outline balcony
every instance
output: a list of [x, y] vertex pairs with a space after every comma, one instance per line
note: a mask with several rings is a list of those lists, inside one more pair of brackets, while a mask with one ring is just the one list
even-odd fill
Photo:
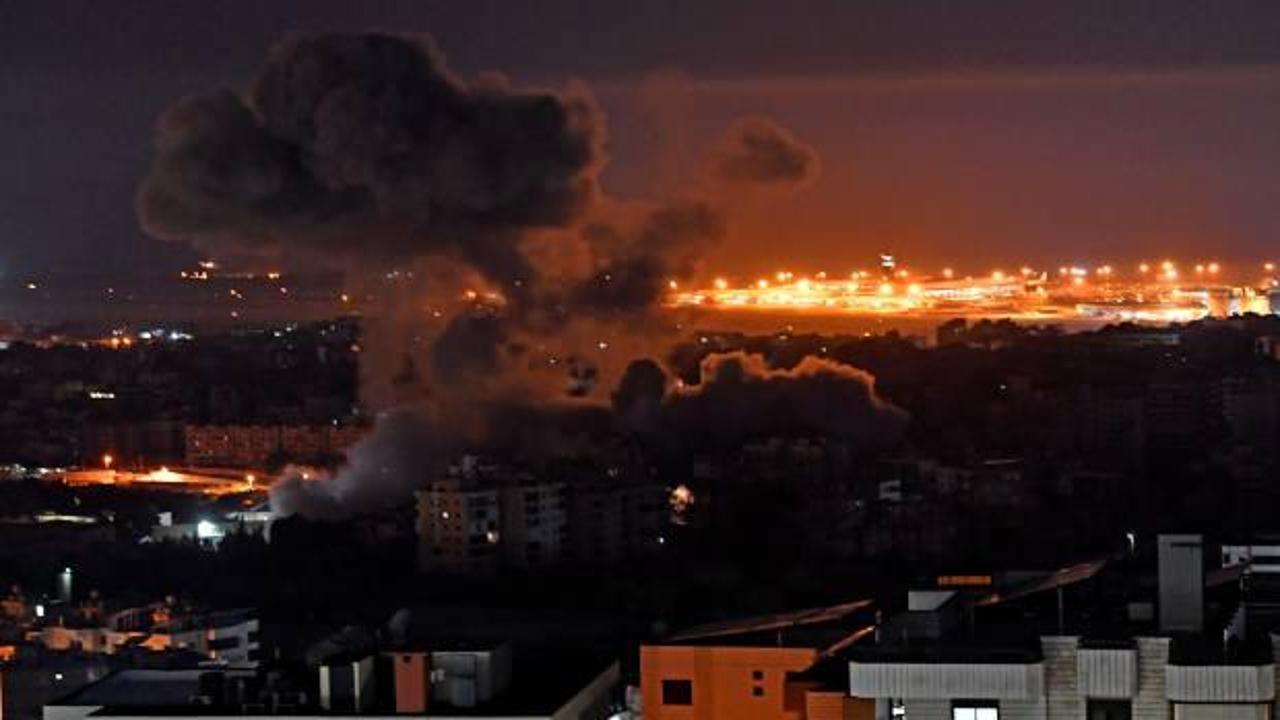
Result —
[[1136, 696], [1138, 683], [1137, 654], [1136, 649], [1129, 647], [1086, 647], [1082, 646], [1077, 653], [1077, 670], [1080, 693], [1087, 697], [1103, 699], [1123, 699]]
[[962, 697], [1002, 699], [1034, 699], [1042, 696], [1044, 691], [1044, 665], [1038, 648], [916, 647], [907, 648], [866, 648], [854, 652], [850, 666], [850, 692], [854, 697], [873, 698], [934, 699]]
[[1171, 648], [1170, 660], [1166, 670], [1166, 694], [1169, 701], [1191, 703], [1269, 703], [1275, 699], [1275, 670], [1270, 643], [1262, 640], [1251, 640], [1227, 647], [1221, 643], [1201, 638], [1176, 638]]

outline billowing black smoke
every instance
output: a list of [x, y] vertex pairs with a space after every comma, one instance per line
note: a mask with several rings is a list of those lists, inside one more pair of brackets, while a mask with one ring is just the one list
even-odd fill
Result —
[[819, 170], [818, 155], [812, 148], [796, 139], [790, 132], [767, 118], [752, 117], [740, 120], [731, 127], [722, 145], [712, 157], [712, 170], [716, 179], [730, 185], [779, 190], [788, 192], [801, 188], [815, 179]]
[[[158, 127], [156, 157], [137, 194], [142, 227], [155, 236], [194, 243], [217, 257], [263, 256], [287, 263], [338, 266], [364, 278], [398, 277], [366, 311], [362, 393], [378, 407], [392, 407], [335, 473], [317, 481], [292, 474], [273, 488], [273, 505], [278, 513], [335, 518], [403, 503], [449, 456], [480, 444], [518, 454], [570, 450], [615, 427], [653, 430], [712, 421], [714, 401], [726, 400], [740, 413], [745, 401], [784, 404], [787, 392], [812, 405], [807, 387], [840, 388], [836, 380], [770, 375], [731, 384], [714, 373], [700, 390], [664, 396], [665, 376], [657, 365], [629, 372], [614, 396], [614, 411], [591, 396], [597, 387], [611, 387], [627, 358], [652, 353], [660, 324], [655, 313], [671, 281], [691, 278], [707, 248], [726, 236], [726, 219], [706, 198], [684, 197], [635, 215], [633, 205], [597, 202], [605, 134], [602, 115], [581, 88], [561, 94], [517, 91], [498, 79], [468, 84], [448, 72], [430, 37], [387, 34], [330, 34], [298, 37], [275, 48], [247, 93], [220, 92], [186, 98], [164, 113]], [[793, 189], [814, 176], [813, 152], [771, 122], [757, 119], [735, 125], [714, 166], [720, 186]], [[869, 418], [882, 409], [869, 386], [844, 377], [849, 411]], [[808, 407], [757, 411], [820, 431], [832, 421]], [[435, 309], [475, 286], [483, 285], [473, 304], [450, 306], [440, 327], [424, 328], [426, 297]]]
[[664, 373], [650, 360], [633, 362], [614, 396], [614, 409], [629, 427], [639, 430], [656, 427], [693, 443], [732, 447], [752, 438], [814, 436], [839, 438], [862, 448], [884, 447], [896, 441], [907, 424], [907, 413], [877, 395], [873, 376], [863, 370], [831, 360], [808, 356], [792, 369], [770, 369], [762, 355], [736, 352], [709, 355], [701, 364], [699, 384], [668, 389]]
[[159, 124], [156, 159], [137, 196], [143, 228], [155, 236], [191, 241], [221, 254], [231, 251], [296, 253], [329, 261], [397, 260], [434, 254], [455, 254], [499, 283], [523, 279], [530, 271], [515, 245], [521, 228], [570, 225], [597, 195], [597, 175], [602, 162], [603, 124], [589, 96], [515, 92], [501, 86], [469, 87], [447, 72], [429, 37], [376, 34], [331, 34], [296, 38], [273, 51], [246, 98], [227, 92], [185, 98], [163, 115]]
[[725, 221], [720, 212], [705, 202], [684, 202], [657, 209], [648, 215], [639, 229], [629, 234], [611, 225], [597, 224], [583, 229], [593, 246], [601, 248], [604, 255], [597, 270], [572, 290], [569, 305], [575, 310], [593, 313], [637, 312], [655, 307], [667, 291], [670, 280], [686, 280], [696, 270], [698, 261], [708, 247], [722, 240], [725, 233]]

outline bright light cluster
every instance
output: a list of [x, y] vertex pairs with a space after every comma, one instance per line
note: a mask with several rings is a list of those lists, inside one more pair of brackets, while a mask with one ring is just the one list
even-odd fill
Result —
[[967, 276], [948, 266], [933, 274], [919, 274], [898, 266], [889, 255], [886, 260], [876, 272], [857, 271], [838, 277], [821, 272], [808, 276], [782, 271], [750, 281], [735, 283], [724, 277], [715, 277], [707, 288], [681, 290], [673, 280], [667, 304], [676, 307], [695, 307], [719, 310], [752, 310], [874, 314], [1019, 317], [1030, 319], [1075, 318], [1143, 322], [1183, 322], [1206, 317], [1252, 312], [1271, 313], [1280, 297], [1274, 263], [1264, 263], [1262, 277], [1253, 282], [1233, 283], [1225, 279], [1224, 266], [1216, 261], [1194, 263], [1185, 274], [1174, 260], [1138, 264], [1129, 274], [1108, 263], [1092, 267], [1066, 265], [1046, 271], [1024, 266], [1013, 272], [999, 268]]

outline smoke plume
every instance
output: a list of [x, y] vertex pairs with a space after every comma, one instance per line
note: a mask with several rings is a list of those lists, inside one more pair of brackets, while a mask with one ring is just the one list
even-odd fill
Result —
[[287, 469], [271, 489], [272, 511], [279, 516], [300, 514], [310, 518], [332, 519], [384, 509], [393, 502], [401, 502], [412, 497], [413, 491], [423, 486], [429, 472], [441, 456], [456, 449], [456, 435], [428, 413], [415, 409], [390, 412], [379, 418], [377, 430], [364, 438], [348, 451], [346, 462], [339, 472], [314, 478], [294, 467]]
[[708, 355], [701, 364], [699, 384], [666, 390], [665, 374], [651, 361], [633, 362], [613, 399], [618, 416], [634, 430], [657, 426], [695, 443], [734, 445], [748, 439], [776, 436], [819, 436], [840, 438], [865, 448], [886, 446], [896, 440], [906, 425], [907, 413], [877, 395], [874, 377], [865, 371], [828, 359], [808, 356], [792, 369], [769, 369], [763, 356], [739, 351]]
[[787, 192], [798, 190], [816, 178], [819, 168], [818, 156], [814, 149], [796, 139], [791, 133], [771, 120], [759, 117], [751, 117], [737, 121], [729, 130], [724, 141], [711, 160], [714, 178], [729, 185]]
[[376, 34], [331, 34], [295, 38], [274, 49], [245, 98], [226, 91], [184, 99], [164, 114], [159, 123], [155, 161], [137, 196], [143, 228], [155, 236], [189, 241], [213, 251], [284, 252], [332, 262], [396, 261], [433, 254], [457, 255], [498, 283], [523, 279], [529, 270], [516, 246], [519, 229], [572, 224], [597, 195], [597, 175], [603, 161], [603, 123], [586, 92], [561, 94], [515, 92], [492, 83], [471, 88], [448, 72], [429, 37]]
[[[661, 205], [613, 202], [598, 187], [605, 158], [603, 117], [581, 86], [562, 93], [521, 91], [494, 75], [470, 84], [450, 73], [430, 37], [386, 34], [326, 34], [296, 37], [274, 49], [245, 94], [222, 91], [179, 100], [158, 122], [155, 159], [136, 197], [140, 223], [153, 236], [192, 243], [216, 257], [264, 257], [296, 266], [319, 265], [347, 269], [365, 288], [361, 399], [386, 409], [369, 436], [350, 450], [345, 465], [317, 480], [293, 471], [272, 488], [276, 513], [335, 518], [401, 504], [456, 452], [481, 446], [519, 455], [571, 451], [595, 440], [600, 430], [693, 428], [746, 436], [788, 426], [793, 430], [869, 435], [872, 421], [896, 422], [895, 410], [877, 399], [868, 376], [821, 360], [780, 374], [748, 355], [705, 365], [703, 385], [667, 394], [663, 369], [652, 363], [629, 368], [609, 405], [592, 394], [615, 383], [629, 358], [655, 354], [655, 345], [668, 339], [658, 309], [670, 283], [691, 279], [707, 249], [728, 235], [721, 194], [666, 193]], [[792, 190], [814, 176], [817, 163], [813, 151], [766, 119], [738, 122], [714, 158], [718, 184]]]

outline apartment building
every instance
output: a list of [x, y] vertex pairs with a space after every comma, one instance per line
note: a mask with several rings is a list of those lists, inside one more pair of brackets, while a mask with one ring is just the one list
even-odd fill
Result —
[[[1207, 599], [1206, 588], [1230, 596], [1240, 573], [1204, 573], [1204, 541], [1196, 535], [1168, 535], [1159, 537], [1156, 602], [1128, 602], [1122, 623], [1091, 605], [1077, 617], [1069, 617], [1065, 604], [1088, 596], [1078, 588], [1097, 581], [1106, 562], [1084, 563], [1033, 581], [1020, 588], [973, 595], [951, 590], [912, 593], [907, 610], [877, 628], [877, 642], [850, 650], [848, 668], [850, 697], [874, 701], [878, 720], [1270, 720], [1276, 699], [1277, 636], [1244, 626], [1245, 609], [1221, 598]], [[997, 620], [980, 618], [983, 612], [994, 613]]]

